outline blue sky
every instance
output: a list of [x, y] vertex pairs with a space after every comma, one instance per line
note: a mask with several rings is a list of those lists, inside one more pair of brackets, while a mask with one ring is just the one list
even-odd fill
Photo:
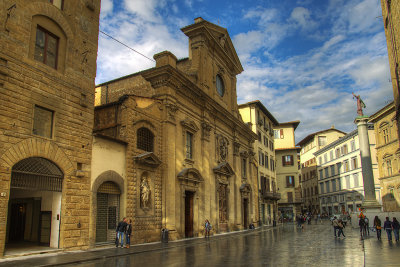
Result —
[[[367, 106], [364, 114], [371, 115], [393, 99], [386, 43], [379, 0], [235, 0], [228, 1], [194, 0], [102, 0], [100, 30], [104, 31], [150, 58], [155, 54], [166, 50], [170, 51], [180, 58], [188, 57], [188, 39], [179, 28], [192, 24], [197, 16], [228, 29], [244, 69], [238, 77], [237, 91], [239, 104], [259, 99], [279, 122], [301, 120], [300, 124], [296, 131], [296, 142], [313, 132], [328, 128], [333, 125], [338, 129], [349, 132], [355, 129], [354, 120], [356, 116], [356, 102], [350, 93], [360, 94]], [[155, 63], [137, 54], [114, 41], [100, 34], [97, 64], [97, 84], [149, 68], [154, 67]]]

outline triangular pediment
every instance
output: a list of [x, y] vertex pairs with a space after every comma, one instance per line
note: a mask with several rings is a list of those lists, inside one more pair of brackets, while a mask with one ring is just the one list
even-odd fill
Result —
[[161, 164], [161, 160], [152, 152], [147, 152], [143, 153], [134, 157], [135, 162], [136, 162], [139, 164], [145, 165], [153, 167], [157, 167]]
[[232, 71], [236, 74], [242, 73], [243, 69], [240, 60], [233, 45], [232, 41], [226, 28], [224, 28], [209, 22], [201, 18], [196, 18], [195, 23], [181, 29], [189, 38], [201, 34], [208, 39], [208, 40], [216, 45], [212, 46], [218, 49], [222, 56], [221, 59], [228, 61], [232, 68]]
[[235, 174], [232, 168], [228, 162], [224, 162], [220, 164], [217, 167], [213, 168], [213, 172], [219, 174], [225, 175], [229, 177]]
[[195, 133], [196, 132], [200, 129], [199, 128], [194, 121], [188, 118], [184, 119], [186, 120], [181, 121], [181, 125], [191, 131]]

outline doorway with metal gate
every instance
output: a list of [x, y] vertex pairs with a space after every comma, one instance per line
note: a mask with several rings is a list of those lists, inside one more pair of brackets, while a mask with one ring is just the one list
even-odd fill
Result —
[[97, 204], [96, 227], [96, 243], [109, 242], [114, 242], [115, 238], [115, 233], [118, 220], [120, 212], [120, 196], [121, 192], [119, 186], [113, 182], [107, 181], [100, 185], [97, 191]]
[[59, 248], [59, 234], [61, 215], [61, 203], [62, 193], [63, 173], [57, 165], [51, 161], [44, 158], [36, 157], [32, 157], [21, 160], [13, 166], [11, 174], [10, 195], [8, 206], [7, 226], [6, 235], [6, 255], [9, 249], [23, 251], [24, 249], [37, 250], [38, 246], [55, 248]]

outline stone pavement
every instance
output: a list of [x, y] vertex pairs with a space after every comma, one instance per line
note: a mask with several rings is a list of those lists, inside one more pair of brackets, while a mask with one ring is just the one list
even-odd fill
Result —
[[346, 238], [333, 238], [333, 228], [328, 221], [318, 225], [305, 225], [304, 229], [300, 229], [291, 224], [274, 228], [260, 228], [256, 230], [220, 235], [208, 239], [202, 238], [197, 238], [165, 244], [157, 243], [134, 246], [129, 249], [114, 248], [100, 249], [82, 252], [66, 252], [43, 256], [32, 256], [24, 259], [0, 260], [0, 266], [71, 266], [95, 267], [102, 266], [227, 266], [400, 266], [400, 244], [395, 242], [389, 244], [385, 233], [382, 233], [383, 241], [378, 241], [374, 232], [364, 240], [360, 240], [358, 229], [345, 228]]

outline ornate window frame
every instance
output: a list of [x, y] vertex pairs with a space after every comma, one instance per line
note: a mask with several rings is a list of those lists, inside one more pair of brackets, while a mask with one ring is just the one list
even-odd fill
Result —
[[[194, 121], [188, 118], [186, 118], [186, 119], [180, 122], [180, 123], [182, 127], [182, 137], [183, 151], [184, 159], [186, 163], [193, 164], [195, 160], [196, 156], [196, 151], [195, 149], [197, 141], [197, 135], [196, 133], [198, 132], [199, 128]], [[187, 158], [187, 133], [191, 134], [192, 137], [191, 142], [191, 158]]]

